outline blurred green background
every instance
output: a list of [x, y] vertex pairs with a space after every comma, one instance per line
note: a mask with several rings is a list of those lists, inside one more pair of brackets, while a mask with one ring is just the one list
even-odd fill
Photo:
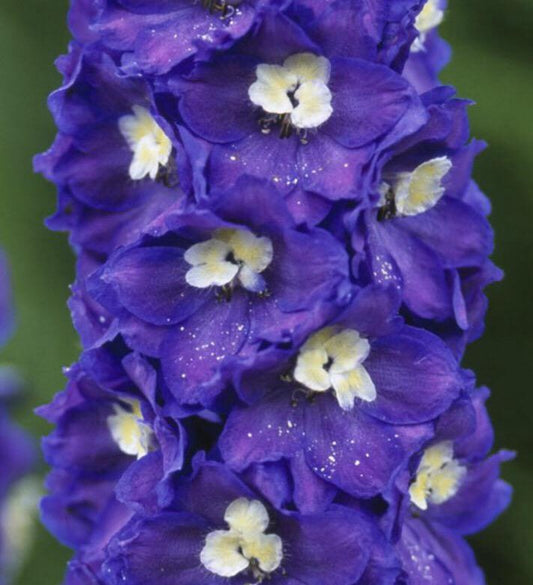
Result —
[[[524, 585], [533, 583], [533, 471], [532, 460], [533, 396], [529, 366], [533, 364], [532, 258], [533, 254], [533, 78], [531, 74], [533, 10], [533, 0], [450, 0], [451, 8], [441, 32], [454, 46], [454, 59], [442, 78], [457, 87], [460, 95], [478, 101], [471, 111], [473, 134], [488, 141], [491, 147], [478, 160], [475, 176], [494, 203], [492, 219], [496, 232], [495, 262], [506, 271], [506, 279], [489, 290], [490, 305], [485, 336], [468, 350], [466, 365], [475, 369], [480, 383], [489, 385], [494, 393], [489, 404], [497, 434], [497, 445], [518, 450], [520, 458], [504, 467], [504, 476], [516, 487], [514, 506], [488, 530], [472, 539], [481, 565], [486, 569], [488, 585]], [[45, 103], [46, 96], [60, 82], [51, 62], [67, 47], [68, 35], [65, 24], [67, 0], [0, 0], [0, 243], [10, 256], [18, 320], [18, 330], [1, 359], [17, 365], [26, 378], [31, 392], [17, 413], [21, 423], [37, 437], [49, 430], [46, 424], [31, 413], [31, 408], [48, 401], [63, 384], [61, 367], [75, 360], [79, 348], [65, 304], [73, 274], [73, 260], [65, 235], [47, 232], [42, 220], [54, 210], [55, 189], [31, 171], [31, 155], [49, 147], [55, 131]], [[69, 553], [58, 546], [42, 527], [18, 583], [26, 585], [58, 585]]]

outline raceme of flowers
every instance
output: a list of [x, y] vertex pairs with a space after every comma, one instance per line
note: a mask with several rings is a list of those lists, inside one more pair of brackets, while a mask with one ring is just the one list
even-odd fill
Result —
[[[20, 390], [21, 381], [16, 371], [3, 363], [0, 367], [0, 539], [0, 585], [10, 583], [29, 547], [32, 536], [32, 510], [35, 506], [36, 487], [32, 481], [25, 477], [31, 469], [34, 457], [33, 446], [28, 436], [12, 422], [9, 410], [10, 405]], [[3, 251], [0, 251], [0, 344], [3, 346], [10, 336], [13, 326], [13, 313], [11, 303], [11, 293], [8, 264]]]
[[508, 506], [511, 489], [499, 476], [500, 464], [512, 456], [506, 450], [491, 455], [493, 436], [485, 405], [488, 393], [460, 363], [465, 347], [482, 333], [486, 303], [484, 288], [502, 275], [489, 259], [493, 244], [488, 201], [471, 178], [472, 164], [485, 144], [469, 138], [468, 103], [436, 79], [450, 52], [436, 32], [447, 7], [438, 0], [333, 0], [73, 0], [68, 20], [75, 40], [57, 64], [65, 82], [48, 101], [59, 132], [51, 149], [36, 158], [35, 168], [58, 186], [58, 207], [48, 223], [52, 229], [67, 230], [78, 261], [69, 307], [83, 346], [79, 361], [67, 370], [68, 386], [40, 413], [56, 426], [43, 445], [51, 470], [42, 510], [48, 529], [75, 551], [65, 576], [68, 585], [203, 585], [279, 583], [285, 585], [482, 585], [483, 576], [464, 537], [483, 528]]

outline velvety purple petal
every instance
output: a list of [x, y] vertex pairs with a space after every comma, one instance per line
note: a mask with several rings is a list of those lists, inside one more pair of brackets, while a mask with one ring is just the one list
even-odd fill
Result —
[[215, 62], [198, 64], [188, 81], [177, 79], [171, 82], [171, 88], [180, 95], [180, 112], [187, 127], [206, 140], [217, 143], [225, 143], [237, 141], [252, 133], [259, 133], [259, 127], [255, 118], [254, 107], [248, 96], [248, 89], [255, 79], [255, 62], [252, 58], [231, 56], [219, 57]]
[[458, 443], [465, 441], [468, 446], [471, 436], [475, 433], [477, 425], [477, 415], [470, 396], [467, 394], [461, 396], [451, 405], [449, 409], [438, 418], [435, 428], [436, 437], [438, 441], [454, 441], [454, 454], [459, 457], [457, 447]]
[[[424, 318], [430, 319], [443, 320], [451, 314], [451, 292], [450, 287], [445, 277], [444, 268], [436, 254], [429, 247], [402, 228], [400, 223], [396, 224], [392, 220], [374, 225], [373, 238], [377, 245], [374, 247], [371, 239], [370, 249], [383, 246], [392, 257], [400, 270], [403, 282], [403, 294], [404, 302], [411, 311]], [[379, 256], [378, 252], [374, 253]]]
[[390, 334], [401, 327], [401, 322], [397, 316], [400, 298], [395, 287], [388, 287], [369, 285], [356, 292], [354, 298], [342, 312], [334, 318], [334, 323], [357, 330], [364, 338], [375, 338]]
[[211, 14], [201, 5], [182, 0], [174, 3], [168, 12], [159, 12], [164, 6], [150, 7], [152, 14], [146, 14], [147, 7], [138, 14], [121, 10], [108, 10], [98, 26], [105, 42], [114, 49], [135, 50], [135, 63], [144, 71], [151, 74], [163, 74], [199, 50], [222, 48], [233, 40], [245, 34], [252, 24], [254, 17], [254, 9], [247, 3], [242, 3], [232, 17], [224, 19], [215, 14]]
[[[240, 497], [252, 498], [253, 492], [248, 488], [226, 466], [216, 462], [200, 462], [192, 480], [188, 480], [178, 484], [176, 488], [175, 506], [188, 511], [207, 520], [209, 524], [219, 528], [225, 527], [224, 514], [227, 507], [231, 502]], [[212, 496], [216, 491], [217, 497]]]
[[202, 385], [219, 382], [220, 368], [224, 360], [238, 355], [247, 341], [249, 333], [249, 299], [247, 293], [235, 290], [230, 301], [212, 299], [180, 325], [172, 327], [161, 348], [162, 369], [165, 379], [177, 399], [182, 403], [192, 403], [210, 399], [201, 390]]
[[180, 585], [218, 585], [223, 583], [222, 579], [209, 572], [200, 563], [200, 553], [205, 540], [206, 527], [200, 518], [187, 514], [167, 512], [151, 518], [136, 521], [129, 525], [126, 530], [113, 541], [108, 560], [103, 570], [109, 583], [116, 585], [126, 582], [132, 585], [147, 585], [152, 583], [155, 575], [161, 585], [175, 585], [179, 579]]
[[437, 75], [440, 71], [449, 61], [451, 54], [450, 46], [437, 35], [436, 31], [430, 31], [424, 42], [425, 50], [417, 52], [411, 52], [409, 59], [407, 61], [403, 74], [413, 85], [420, 94], [430, 90], [436, 86], [439, 82]]
[[[161, 452], [157, 451], [148, 454], [132, 464], [120, 478], [115, 487], [115, 493], [118, 500], [131, 507], [133, 511], [149, 514], [155, 514], [160, 508], [160, 502], [157, 491], [157, 485], [162, 477], [163, 473]], [[161, 504], [169, 504], [170, 500]]]
[[[297, 53], [306, 52], [319, 53], [320, 49], [314, 44], [301, 27], [278, 10], [274, 9], [265, 13], [253, 35], [247, 36], [239, 46], [239, 52], [253, 56], [263, 63], [280, 64], [289, 56]], [[279, 5], [284, 2], [274, 1]]]
[[297, 151], [300, 147], [299, 140], [294, 136], [287, 139], [281, 139], [275, 127], [269, 134], [261, 134], [258, 123], [254, 121], [249, 129], [248, 134], [238, 141], [228, 144], [214, 146], [209, 161], [209, 175], [213, 184], [222, 188], [232, 187], [241, 175], [248, 174], [255, 177], [272, 181], [279, 190], [285, 194], [293, 190], [299, 183], [301, 174], [296, 166]]
[[319, 223], [324, 219], [331, 209], [331, 203], [320, 196], [300, 189], [294, 189], [286, 198], [286, 202], [292, 216], [297, 224], [306, 224], [311, 226]]
[[[376, 61], [377, 45], [376, 41], [372, 38], [367, 29], [368, 23], [372, 21], [368, 9], [361, 0], [349, 2], [335, 2], [326, 4], [325, 8], [315, 20], [311, 28], [311, 37], [318, 42], [327, 56], [340, 57], [362, 58], [372, 61]], [[322, 9], [325, 3], [319, 5]]]
[[284, 457], [289, 457], [302, 447], [304, 431], [303, 410], [301, 406], [292, 406], [291, 401], [291, 388], [289, 386], [267, 396], [261, 401], [249, 407], [238, 407], [233, 410], [228, 419], [219, 441], [219, 448], [224, 459], [231, 468], [240, 471], [248, 467], [251, 463], [260, 462], [276, 461]]
[[377, 339], [372, 342], [371, 352], [364, 364], [376, 387], [377, 395], [376, 401], [362, 404], [364, 411], [386, 422], [405, 424], [425, 422], [433, 419], [446, 410], [458, 395], [464, 384], [454, 356], [443, 342], [436, 336], [423, 330], [406, 327], [402, 332]]
[[50, 495], [46, 496], [41, 503], [41, 513], [43, 522], [49, 531], [64, 544], [73, 548], [83, 545], [90, 537], [103, 511], [109, 502], [115, 482], [115, 478], [105, 480], [101, 478], [79, 481], [69, 473], [56, 467], [47, 478], [46, 485]]
[[[291, 232], [282, 239], [276, 242], [276, 256], [271, 264], [272, 276], [269, 282], [269, 289], [279, 304], [281, 310], [287, 312], [311, 308], [319, 300], [332, 300], [341, 296], [348, 287], [348, 257], [342, 245], [334, 237], [324, 230], [315, 228], [305, 234], [298, 232]], [[305, 294], [302, 294], [302, 286], [305, 282]]]
[[274, 508], [279, 509], [285, 508], [290, 502], [292, 498], [292, 483], [288, 467], [283, 460], [278, 462], [270, 462], [262, 464], [252, 464], [243, 475], [244, 480], [255, 490], [261, 494]]
[[457, 494], [446, 502], [440, 505], [431, 506], [428, 511], [428, 516], [433, 520], [440, 522], [456, 532], [466, 535], [480, 531], [489, 524], [507, 508], [511, 500], [512, 494], [511, 486], [499, 478], [501, 463], [513, 459], [513, 453], [503, 451], [482, 462], [468, 467], [467, 474]]
[[84, 563], [77, 560], [73, 560], [68, 562], [64, 580], [64, 585], [99, 585], [100, 583], [98, 578], [91, 569], [91, 568]]
[[398, 545], [398, 552], [410, 585], [425, 585], [429, 582], [436, 585], [485, 585], [483, 574], [477, 565], [472, 550], [461, 537], [443, 527], [434, 526], [419, 519], [410, 519], [405, 525], [402, 533], [402, 537]]
[[357, 148], [377, 139], [395, 126], [407, 110], [413, 97], [412, 90], [404, 79], [386, 67], [357, 59], [345, 59], [337, 58], [332, 61], [332, 74], [329, 86], [333, 95], [332, 105], [333, 115], [324, 126], [323, 131], [347, 148]]
[[222, 193], [215, 192], [211, 194], [210, 200], [215, 213], [227, 221], [248, 226], [255, 232], [264, 235], [275, 234], [285, 227], [292, 227], [294, 223], [288, 211], [287, 206], [278, 190], [271, 185], [267, 180], [254, 178], [244, 175], [237, 180], [235, 186]]
[[121, 316], [118, 328], [120, 333], [124, 340], [131, 349], [150, 357], [155, 357], [159, 358], [161, 355], [161, 347], [168, 333], [168, 328], [163, 326], [157, 326], [143, 321], [132, 315], [125, 316]]
[[322, 132], [320, 128], [317, 133], [310, 136], [308, 144], [298, 145], [296, 167], [299, 172], [299, 184], [305, 189], [322, 195], [333, 201], [349, 198], [354, 199], [360, 199], [365, 186], [363, 182], [364, 168], [368, 163], [373, 153], [371, 148], [356, 144], [357, 148], [337, 139], [337, 135], [327, 132], [327, 125]]
[[[88, 403], [69, 410], [59, 421], [56, 430], [43, 441], [43, 449], [47, 460], [51, 465], [77, 472], [103, 475], [109, 473], [116, 475], [128, 461], [128, 457], [122, 453], [112, 439], [107, 423], [107, 417], [113, 414], [111, 404]], [[87, 437], [91, 437], [91, 449], [87, 449]]]
[[149, 196], [142, 204], [122, 212], [112, 213], [103, 213], [99, 210], [84, 206], [77, 218], [75, 224], [70, 227], [71, 235], [71, 243], [98, 254], [104, 254], [108, 255], [119, 247], [134, 243], [145, 228], [158, 216], [176, 202], [185, 199], [184, 195], [179, 189], [172, 192], [164, 186], [154, 183], [150, 189]]
[[492, 426], [489, 414], [485, 405], [486, 400], [489, 398], [490, 393], [487, 388], [483, 387], [475, 391], [471, 399], [475, 415], [475, 431], [469, 435], [461, 438], [454, 443], [454, 451], [457, 457], [466, 458], [470, 460], [479, 460], [487, 456], [492, 447], [494, 440], [494, 430]]
[[352, 411], [345, 411], [340, 408], [333, 395], [318, 395], [310, 405], [304, 405], [305, 419], [305, 453], [307, 462], [316, 474], [351, 494], [361, 497], [370, 497], [382, 491], [389, 483], [398, 467], [428, 439], [431, 430], [429, 426], [421, 425], [404, 427], [387, 425], [367, 416], [357, 405]]
[[[287, 548], [287, 561], [283, 566], [289, 578], [306, 585], [352, 585], [358, 581], [366, 566], [369, 554], [369, 539], [366, 533], [364, 524], [357, 513], [347, 508], [335, 507], [325, 513], [306, 516], [285, 516], [280, 518], [277, 530]], [[285, 583], [284, 578], [274, 576], [275, 583]]]
[[330, 303], [321, 302], [320, 296], [308, 309], [291, 311], [292, 307], [279, 301], [276, 296], [272, 295], [265, 298], [254, 298], [250, 308], [250, 324], [249, 339], [251, 343], [257, 344], [263, 341], [271, 343], [289, 343], [293, 345], [298, 345], [306, 339], [311, 332], [315, 331], [323, 325], [334, 308]]
[[139, 318], [155, 325], [169, 325], [182, 322], [206, 303], [211, 292], [197, 290], [188, 285], [185, 280], [185, 274], [190, 267], [183, 259], [183, 249], [171, 247], [135, 247], [118, 254], [105, 267], [102, 279], [112, 285], [124, 307]]
[[[437, 253], [442, 264], [445, 268], [470, 266], [482, 263], [492, 251], [493, 234], [489, 224], [485, 218], [460, 200], [448, 197], [444, 197], [435, 207], [417, 216], [402, 218], [397, 221], [402, 223], [402, 227], [408, 230]], [[451, 233], [457, 234], [453, 238], [449, 237]]]
[[306, 514], [324, 511], [331, 504], [337, 493], [336, 488], [318, 476], [311, 470], [306, 461], [303, 451], [296, 451], [290, 460], [290, 464], [294, 485], [294, 502], [300, 512]]

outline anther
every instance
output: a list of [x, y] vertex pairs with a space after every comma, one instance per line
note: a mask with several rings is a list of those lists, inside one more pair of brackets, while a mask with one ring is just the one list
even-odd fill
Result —
[[377, 216], [378, 221], [382, 222], [383, 221], [393, 219], [397, 214], [395, 199], [393, 190], [389, 189], [386, 194], [385, 199], [385, 204], [379, 208]]
[[290, 117], [290, 114], [284, 114], [280, 116], [280, 138], [289, 138], [292, 134], [292, 130], [293, 128]]

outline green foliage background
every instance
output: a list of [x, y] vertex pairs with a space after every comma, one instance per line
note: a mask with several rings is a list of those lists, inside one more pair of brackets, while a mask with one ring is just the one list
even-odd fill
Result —
[[[531, 382], [533, 312], [532, 306], [533, 144], [533, 83], [531, 74], [533, 10], [532, 0], [451, 0], [451, 8], [441, 32], [454, 46], [454, 59], [442, 78], [459, 89], [459, 95], [478, 101], [471, 111], [473, 135], [487, 140], [491, 148], [478, 159], [475, 176], [494, 203], [492, 219], [497, 243], [494, 259], [506, 271], [506, 279], [489, 290], [491, 304], [484, 338], [473, 345], [466, 356], [466, 365], [475, 369], [480, 383], [489, 385], [494, 393], [489, 404], [497, 434], [497, 445], [518, 450], [520, 458], [504, 467], [504, 476], [517, 488], [513, 507], [488, 530], [472, 539], [480, 562], [487, 572], [488, 585], [525, 585], [533, 582], [533, 511], [532, 424], [533, 396]], [[53, 59], [65, 50], [68, 40], [65, 19], [67, 0], [1, 0], [0, 9], [0, 241], [11, 260], [19, 329], [0, 359], [17, 365], [29, 383], [26, 400], [16, 412], [22, 425], [38, 437], [49, 430], [46, 424], [31, 413], [32, 408], [49, 400], [63, 386], [61, 367], [75, 360], [79, 347], [65, 304], [74, 270], [73, 259], [65, 235], [47, 232], [42, 220], [54, 210], [55, 191], [40, 177], [32, 174], [31, 155], [49, 147], [55, 131], [45, 103], [46, 96], [60, 81], [52, 66]], [[26, 585], [59, 585], [68, 554], [41, 527], [18, 583]]]

